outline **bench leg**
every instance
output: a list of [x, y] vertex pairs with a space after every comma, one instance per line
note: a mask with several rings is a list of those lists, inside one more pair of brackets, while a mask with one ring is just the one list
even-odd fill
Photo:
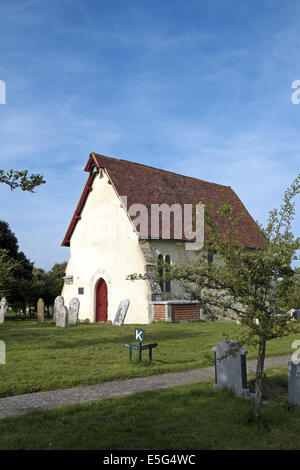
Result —
[[152, 362], [152, 348], [149, 348], [149, 361]]

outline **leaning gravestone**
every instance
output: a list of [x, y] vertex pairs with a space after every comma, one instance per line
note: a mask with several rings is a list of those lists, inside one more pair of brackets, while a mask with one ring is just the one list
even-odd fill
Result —
[[64, 305], [64, 301], [62, 297], [59, 298], [61, 299], [56, 298], [58, 299], [56, 303], [56, 326], [57, 326], [65, 328], [68, 326], [68, 310], [66, 306]]
[[245, 397], [246, 398], [251, 398], [254, 396], [247, 387], [247, 379], [246, 356], [248, 351], [243, 348], [235, 341], [231, 340], [227, 341], [223, 341], [213, 348], [215, 359], [215, 381], [214, 390], [226, 388], [232, 390], [236, 395]]
[[5, 342], [0, 340], [0, 364], [6, 364], [6, 347]]
[[293, 403], [297, 405], [300, 405], [300, 361], [296, 360], [298, 361], [289, 361], [288, 364], [288, 398], [290, 403]]
[[76, 297], [75, 297], [71, 299], [69, 306], [69, 324], [76, 325], [78, 321], [79, 309], [80, 303], [78, 298]]
[[53, 318], [53, 322], [56, 323], [57, 313], [57, 305], [62, 303], [63, 305], [64, 303], [64, 298], [61, 296], [57, 296], [55, 299], [54, 303]]
[[120, 303], [114, 319], [113, 325], [117, 326], [121, 326], [124, 322], [130, 302], [128, 299], [125, 299], [120, 302]]
[[4, 323], [7, 310], [8, 306], [5, 297], [3, 297], [0, 302], [0, 324], [3, 323]]
[[44, 313], [45, 309], [44, 302], [42, 298], [40, 298], [37, 303], [37, 319], [38, 323], [44, 323]]

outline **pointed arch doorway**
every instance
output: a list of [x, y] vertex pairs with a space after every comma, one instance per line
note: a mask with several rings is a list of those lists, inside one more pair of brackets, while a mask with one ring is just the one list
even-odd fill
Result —
[[108, 305], [107, 296], [107, 285], [104, 279], [100, 278], [97, 283], [96, 286], [96, 303], [95, 322], [98, 323], [107, 322], [107, 310]]

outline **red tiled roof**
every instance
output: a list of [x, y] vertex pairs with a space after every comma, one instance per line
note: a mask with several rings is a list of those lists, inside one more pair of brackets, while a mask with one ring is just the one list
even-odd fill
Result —
[[200, 202], [209, 205], [213, 205], [216, 209], [222, 205], [225, 199], [233, 208], [233, 213], [237, 215], [242, 213], [246, 214], [240, 219], [237, 237], [244, 245], [250, 248], [265, 247], [266, 241], [255, 222], [233, 190], [228, 186], [224, 186], [190, 177], [132, 162], [91, 153], [85, 170], [90, 173], [89, 177], [62, 245], [69, 246], [71, 237], [91, 188], [94, 176], [91, 171], [94, 166], [105, 169], [116, 191], [119, 196], [127, 196], [127, 208], [136, 203], [145, 205], [150, 215], [151, 204], [166, 204], [170, 206], [175, 203], [180, 204], [183, 208], [184, 204], [196, 204]]

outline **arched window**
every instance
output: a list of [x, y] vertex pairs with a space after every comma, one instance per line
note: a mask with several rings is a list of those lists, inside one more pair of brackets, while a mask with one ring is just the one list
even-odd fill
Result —
[[[163, 255], [160, 254], [158, 257], [158, 274], [160, 279], [164, 278], [163, 277], [163, 271], [164, 273], [163, 264]], [[160, 283], [159, 281], [160, 289], [161, 287], [161, 292], [164, 292], [164, 284], [162, 280]]]
[[214, 263], [213, 262], [214, 254], [212, 250], [208, 250], [207, 258], [208, 264]]
[[[165, 266], [166, 274], [167, 274], [170, 269], [167, 265], [171, 266], [170, 265], [170, 256], [168, 255], [167, 254], [165, 258], [166, 268]], [[171, 281], [169, 280], [168, 279], [165, 283], [165, 291], [168, 293], [172, 292], [171, 291]]]

